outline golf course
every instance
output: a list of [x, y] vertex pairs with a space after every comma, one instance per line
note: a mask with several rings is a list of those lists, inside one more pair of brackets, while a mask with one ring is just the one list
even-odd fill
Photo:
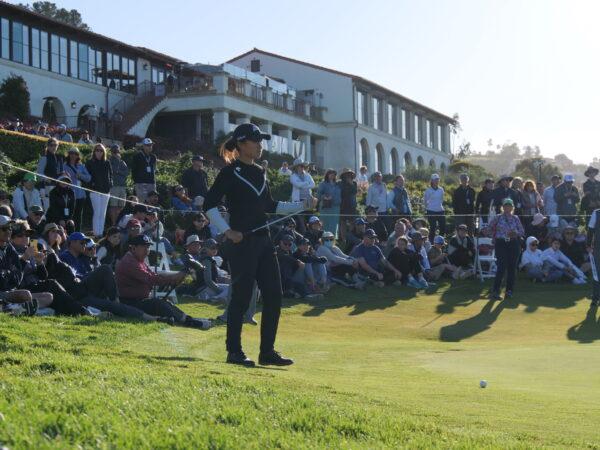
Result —
[[[600, 326], [598, 310], [590, 307], [587, 286], [533, 284], [520, 279], [514, 299], [500, 302], [487, 301], [488, 283], [465, 281], [439, 284], [425, 292], [395, 287], [360, 292], [335, 287], [325, 300], [308, 303], [298, 300], [285, 300], [277, 348], [297, 362], [289, 368], [243, 368], [224, 364], [224, 325], [205, 331], [151, 324], [85, 318], [0, 316], [0, 445], [10, 449], [93, 448], [326, 448], [600, 448]], [[182, 300], [182, 308], [196, 316], [215, 317], [223, 307]], [[254, 359], [258, 353], [258, 327], [244, 327], [245, 351]], [[480, 380], [488, 381], [487, 388], [480, 388]]]

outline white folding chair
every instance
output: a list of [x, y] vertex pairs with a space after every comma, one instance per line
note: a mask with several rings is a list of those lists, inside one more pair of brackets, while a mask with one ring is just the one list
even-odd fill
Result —
[[[166, 275], [179, 273], [170, 269], [171, 262], [168, 254], [167, 254], [165, 246], [163, 242], [153, 243], [150, 247], [150, 251], [157, 251], [156, 262], [154, 266], [150, 265], [148, 260], [146, 260], [146, 264], [154, 271], [159, 274], [164, 274]], [[174, 289], [169, 293], [165, 286], [159, 286], [154, 288], [154, 293], [157, 298], [164, 298], [168, 294], [170, 299], [174, 304], [178, 303], [177, 295]]]
[[[476, 238], [476, 268], [478, 277], [482, 282], [486, 278], [494, 278], [496, 273], [496, 263], [495, 250], [493, 246], [493, 242], [491, 238]], [[489, 254], [480, 254], [480, 248], [484, 245], [492, 249]]]

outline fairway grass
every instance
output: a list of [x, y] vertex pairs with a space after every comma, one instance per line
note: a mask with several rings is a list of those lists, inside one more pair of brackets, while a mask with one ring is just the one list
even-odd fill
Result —
[[[278, 349], [297, 360], [292, 367], [245, 369], [224, 364], [224, 327], [203, 331], [161, 325], [82, 318], [14, 318], [0, 315], [0, 444], [12, 449], [73, 448], [335, 448], [482, 448], [600, 448], [600, 313], [590, 307], [586, 287], [520, 283], [513, 302], [488, 302], [486, 285], [474, 281], [440, 285], [425, 293], [406, 288], [367, 289], [366, 293], [337, 288], [322, 301], [309, 304], [287, 300], [280, 325]], [[255, 359], [258, 351], [258, 328], [244, 327], [245, 351]], [[191, 302], [181, 306], [194, 315], [215, 317], [220, 309], [214, 306]], [[480, 389], [479, 380], [488, 380], [488, 388]]]

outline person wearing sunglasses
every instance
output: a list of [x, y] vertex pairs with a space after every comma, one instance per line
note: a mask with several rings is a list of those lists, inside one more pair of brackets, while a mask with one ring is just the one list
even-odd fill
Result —
[[533, 236], [529, 236], [526, 240], [526, 244], [524, 252], [522, 254], [519, 269], [525, 272], [528, 277], [534, 281], [546, 281], [546, 276], [543, 269], [542, 251], [539, 248], [539, 240]]
[[57, 153], [58, 147], [58, 141], [54, 138], [49, 138], [42, 155], [38, 163], [36, 171], [38, 176], [42, 178], [42, 183], [43, 188], [40, 191], [42, 199], [44, 210], [48, 211], [49, 205], [49, 195], [54, 186], [54, 182], [64, 170], [64, 161], [63, 156]]
[[[223, 249], [230, 266], [232, 282], [232, 293], [228, 313], [226, 348], [228, 353], [227, 362], [253, 368], [255, 363], [245, 355], [242, 348], [241, 337], [243, 319], [251, 301], [255, 282], [262, 293], [263, 309], [261, 320], [261, 339], [259, 361], [260, 365], [276, 365], [281, 366], [293, 364], [292, 360], [281, 356], [274, 348], [281, 309], [282, 290], [278, 265], [268, 226], [268, 214], [293, 214], [305, 209], [314, 209], [317, 200], [308, 192], [303, 201], [289, 202], [278, 202], [273, 199], [264, 169], [256, 163], [262, 155], [261, 141], [271, 139], [271, 135], [263, 133], [255, 124], [247, 123], [238, 126], [220, 149], [221, 156], [228, 164], [220, 171], [207, 195], [203, 207], [212, 225], [227, 239]], [[218, 207], [225, 197], [230, 218], [229, 223], [223, 218]]]

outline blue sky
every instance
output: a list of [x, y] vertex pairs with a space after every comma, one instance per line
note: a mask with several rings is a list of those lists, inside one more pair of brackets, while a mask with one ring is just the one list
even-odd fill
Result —
[[461, 139], [470, 140], [476, 150], [487, 150], [487, 139], [499, 144], [513, 140], [522, 145], [539, 145], [546, 156], [564, 153], [578, 162], [587, 162], [600, 155], [597, 120], [600, 101], [600, 28], [597, 23], [600, 12], [600, 3], [592, 0], [523, 0], [319, 1], [307, 0], [300, 2], [227, 0], [219, 2], [173, 0], [169, 1], [57, 0], [59, 6], [78, 9], [94, 31], [137, 45], [142, 45], [193, 62], [219, 63], [255, 47], [363, 76], [449, 115], [459, 112], [463, 129]]

